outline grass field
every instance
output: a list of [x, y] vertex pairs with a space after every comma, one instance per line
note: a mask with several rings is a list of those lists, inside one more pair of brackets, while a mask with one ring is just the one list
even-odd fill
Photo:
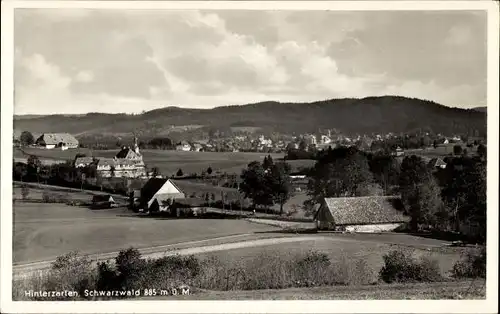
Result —
[[[145, 162], [149, 168], [158, 167], [163, 175], [174, 175], [181, 168], [184, 174], [200, 173], [210, 167], [216, 172], [227, 173], [235, 173], [240, 174], [242, 169], [246, 167], [251, 161], [263, 161], [264, 157], [270, 155], [265, 153], [227, 152], [186, 152], [170, 150], [141, 150]], [[98, 150], [92, 151], [88, 149], [80, 148], [63, 151], [59, 150], [47, 150], [36, 148], [23, 148], [23, 151], [16, 149], [14, 151], [14, 158], [26, 158], [30, 155], [35, 155], [42, 159], [48, 159], [65, 160], [69, 159], [73, 160], [77, 154], [86, 154], [87, 156], [106, 157], [110, 158], [115, 156], [118, 150]], [[278, 159], [283, 158], [283, 154], [270, 154], [274, 159]], [[303, 164], [295, 161], [290, 163], [293, 167], [294, 164]]]
[[333, 263], [341, 263], [346, 260], [348, 264], [354, 265], [359, 260], [365, 261], [373, 282], [377, 280], [377, 272], [383, 265], [383, 255], [394, 249], [415, 250], [415, 256], [426, 256], [435, 259], [439, 262], [442, 275], [449, 276], [449, 272], [452, 268], [454, 263], [460, 259], [462, 255], [467, 249], [461, 248], [440, 247], [443, 243], [437, 240], [425, 239], [408, 235], [390, 234], [381, 235], [371, 234], [345, 235], [339, 234], [318, 234], [323, 236], [316, 239], [297, 242], [288, 242], [264, 246], [229, 250], [222, 252], [213, 252], [202, 255], [203, 258], [216, 257], [230, 265], [236, 265], [240, 263], [251, 263], [255, 259], [259, 260], [266, 255], [278, 255], [286, 259], [292, 258], [298, 254], [304, 254], [312, 250], [327, 254]]
[[138, 248], [155, 246], [217, 237], [229, 235], [251, 233], [251, 232], [276, 230], [276, 228], [260, 224], [254, 224], [243, 220], [187, 219], [172, 220], [137, 217], [125, 208], [120, 208], [94, 211], [87, 208], [62, 204], [31, 203], [17, 202], [13, 205], [13, 263], [19, 263], [53, 259], [58, 256], [76, 250], [85, 253], [91, 254], [116, 251], [133, 246]]

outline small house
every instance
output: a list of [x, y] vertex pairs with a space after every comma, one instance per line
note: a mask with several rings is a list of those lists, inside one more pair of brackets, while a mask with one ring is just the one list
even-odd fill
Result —
[[430, 169], [445, 169], [447, 165], [441, 158], [432, 158], [429, 162], [428, 164]]
[[339, 231], [358, 232], [373, 232], [392, 231], [410, 219], [402, 213], [402, 204], [399, 197], [389, 196], [369, 196], [365, 197], [352, 197], [324, 198], [319, 207], [314, 218], [318, 229], [323, 229]]
[[96, 209], [111, 208], [116, 206], [117, 205], [115, 201], [111, 195], [94, 195], [92, 199], [92, 208]]
[[76, 157], [74, 163], [74, 167], [77, 168], [83, 168], [92, 164], [95, 162], [94, 157]]
[[188, 142], [184, 141], [180, 142], [177, 146], [176, 144], [176, 150], [179, 151], [191, 151], [192, 147], [191, 146]]

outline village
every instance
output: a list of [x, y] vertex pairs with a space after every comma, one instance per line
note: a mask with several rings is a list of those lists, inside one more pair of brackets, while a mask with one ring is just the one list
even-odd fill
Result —
[[[495, 303], [494, 251], [489, 233], [496, 230], [490, 212], [497, 181], [487, 171], [498, 162], [496, 132], [490, 132], [497, 114], [496, 99], [489, 86], [495, 86], [490, 39], [498, 14], [485, 5], [448, 11], [433, 3], [421, 7], [401, 5], [364, 10], [362, 2], [346, 10], [322, 3], [312, 5], [267, 3], [261, 9], [243, 1], [223, 4], [155, 3], [98, 7], [92, 4], [58, 6], [6, 3], [6, 21], [14, 27], [13, 40], [5, 40], [11, 82], [7, 82], [2, 123], [13, 130], [2, 134], [2, 197], [2, 248], [11, 251], [2, 255], [2, 289], [6, 287], [9, 310], [36, 301], [57, 313], [59, 303], [80, 306], [80, 301], [125, 301], [95, 303], [117, 311], [116, 303], [128, 306], [127, 301], [170, 300], [164, 311], [197, 310], [181, 300], [475, 300], [466, 306], [453, 302], [432, 304], [432, 308], [485, 311], [487, 303]], [[315, 312], [323, 302], [298, 302], [292, 311]], [[132, 301], [128, 310], [138, 312], [150, 309]], [[414, 309], [398, 301], [392, 311]], [[347, 310], [361, 311], [359, 302], [350, 302]], [[278, 310], [279, 303], [262, 303], [272, 312]], [[238, 311], [267, 311], [252, 306]], [[212, 311], [207, 305], [196, 312]], [[327, 305], [334, 312], [341, 308]]]

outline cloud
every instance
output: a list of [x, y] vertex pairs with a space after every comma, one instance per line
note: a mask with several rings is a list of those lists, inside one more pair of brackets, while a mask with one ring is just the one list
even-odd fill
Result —
[[94, 78], [94, 74], [90, 71], [84, 71], [86, 70], [78, 72], [75, 78], [76, 81], [83, 83], [87, 83], [92, 82]]
[[15, 15], [16, 77], [16, 109], [27, 113], [42, 110], [38, 104], [47, 103], [51, 111], [124, 111], [137, 112], [171, 104], [197, 108], [233, 104], [242, 104], [265, 100], [292, 101], [313, 101], [318, 99], [393, 94], [431, 99], [450, 105], [475, 105], [485, 101], [486, 75], [485, 17], [479, 14], [440, 12], [395, 12], [261, 11], [205, 11], [23, 10]]
[[454, 46], [460, 46], [465, 45], [471, 41], [471, 37], [473, 36], [472, 30], [469, 27], [465, 26], [459, 25], [457, 26], [453, 26], [449, 31], [448, 36], [445, 40], [445, 43]]

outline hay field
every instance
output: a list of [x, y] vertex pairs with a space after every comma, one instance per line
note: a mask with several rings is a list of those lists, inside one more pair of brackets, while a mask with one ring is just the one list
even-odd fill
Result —
[[[242, 169], [246, 167], [249, 162], [256, 161], [263, 161], [264, 157], [270, 154], [265, 153], [229, 152], [187, 152], [171, 150], [153, 150], [141, 150], [146, 164], [149, 168], [158, 167], [163, 175], [173, 176], [180, 168], [186, 174], [197, 173], [199, 174], [210, 166], [214, 172], [229, 173], [235, 173], [240, 174]], [[22, 148], [24, 150], [14, 149], [14, 158], [26, 158], [30, 155], [35, 155], [42, 159], [73, 160], [77, 154], [86, 154], [87, 156], [106, 157], [110, 158], [115, 156], [119, 150], [91, 150], [83, 148], [73, 149], [63, 151], [54, 149], [50, 150], [35, 148]], [[278, 159], [283, 158], [284, 154], [271, 154], [273, 159]]]
[[16, 202], [13, 206], [13, 263], [20, 263], [54, 259], [58, 256], [76, 250], [89, 254], [111, 252], [130, 247], [142, 248], [232, 235], [264, 231], [276, 230], [276, 228], [259, 224], [255, 224], [242, 220], [192, 219], [157, 219], [149, 217], [139, 217], [124, 208], [100, 210], [94, 210], [84, 207], [61, 204], [33, 203]]
[[375, 234], [344, 235], [340, 234], [323, 234], [319, 233], [317, 239], [294, 242], [287, 242], [257, 247], [250, 247], [242, 249], [234, 249], [221, 252], [214, 252], [200, 255], [204, 258], [216, 257], [230, 265], [236, 265], [240, 263], [248, 263], [255, 259], [260, 260], [268, 256], [278, 255], [286, 259], [299, 254], [304, 254], [312, 250], [327, 254], [333, 263], [343, 263], [347, 260], [347, 264], [354, 265], [360, 260], [365, 261], [368, 268], [372, 270], [373, 280], [375, 281], [379, 270], [383, 265], [383, 255], [392, 250], [399, 249], [415, 251], [415, 256], [426, 256], [438, 260], [442, 275], [448, 276], [453, 264], [460, 259], [461, 255], [465, 252], [466, 248], [441, 248], [442, 241], [397, 234], [387, 234], [379, 236]]

